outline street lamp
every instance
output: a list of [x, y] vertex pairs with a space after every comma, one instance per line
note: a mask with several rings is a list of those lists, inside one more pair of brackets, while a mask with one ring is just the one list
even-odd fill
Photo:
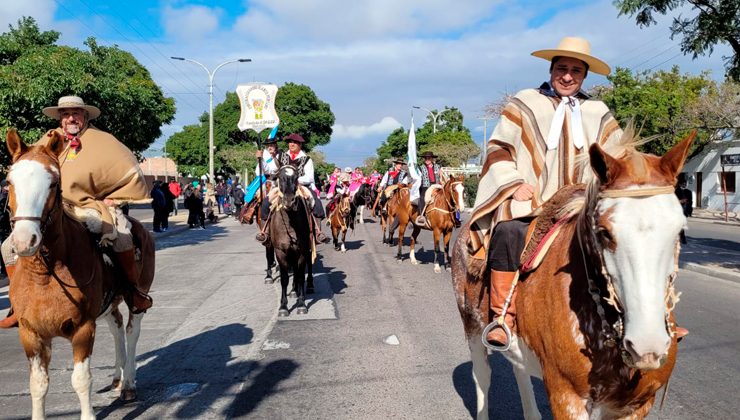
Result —
[[251, 59], [236, 59], [224, 62], [220, 64], [211, 72], [206, 66], [199, 62], [194, 60], [182, 57], [173, 57], [171, 59], [190, 62], [198, 65], [204, 69], [208, 75], [209, 79], [209, 176], [210, 182], [215, 182], [214, 171], [214, 153], [215, 145], [214, 147], [213, 118], [213, 80], [216, 72], [225, 65], [236, 62], [251, 62]]
[[423, 110], [427, 112], [432, 116], [433, 122], [433, 134], [436, 133], [436, 127], [437, 119], [439, 115], [447, 111], [449, 111], [452, 109], [448, 108], [447, 108], [436, 113], [435, 113], [430, 110], [429, 109], [414, 105], [412, 108], [419, 109]]

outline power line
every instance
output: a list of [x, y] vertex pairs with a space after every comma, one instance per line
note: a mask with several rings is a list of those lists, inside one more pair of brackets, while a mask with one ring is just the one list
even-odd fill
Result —
[[644, 64], [645, 64], [662, 55], [663, 55], [672, 49], [673, 49], [678, 46], [674, 44], [668, 48], [653, 56], [648, 59], [643, 61], [636, 65], [632, 66], [632, 69], [635, 70], [637, 69]]

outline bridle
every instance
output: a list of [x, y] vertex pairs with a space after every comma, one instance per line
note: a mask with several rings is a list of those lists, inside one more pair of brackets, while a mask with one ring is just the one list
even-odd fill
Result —
[[[601, 323], [601, 334], [607, 347], [612, 348], [619, 344], [622, 358], [626, 363], [632, 358], [625, 348], [623, 341], [624, 335], [623, 306], [616, 292], [613, 279], [606, 269], [606, 265], [603, 258], [603, 249], [599, 244], [596, 234], [595, 204], [592, 208], [586, 209], [583, 220], [579, 220], [576, 224], [577, 236], [588, 284], [588, 291], [595, 304]], [[666, 329], [670, 337], [675, 337], [675, 325], [669, 318], [679, 299], [674, 287], [674, 281], [678, 272], [678, 254], [680, 250], [680, 245], [677, 239], [674, 260], [674, 270], [669, 276], [665, 299], [667, 309], [665, 317]], [[674, 188], [670, 186], [628, 190], [620, 189], [609, 189], [598, 192], [597, 199], [610, 198], [621, 198], [625, 197], [640, 198], [666, 194], [674, 194]], [[593, 272], [599, 274], [604, 278], [608, 295], [603, 297], [601, 290], [596, 284], [590, 273], [587, 255], [587, 248], [591, 251], [589, 257], [596, 257], [593, 266]], [[617, 311], [617, 321], [610, 325], [606, 319], [606, 314], [601, 302], [602, 299]], [[585, 247], [582, 233], [585, 229], [586, 237]]]

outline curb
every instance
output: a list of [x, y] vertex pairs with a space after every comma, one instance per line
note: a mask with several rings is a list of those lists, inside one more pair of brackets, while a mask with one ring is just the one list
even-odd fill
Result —
[[717, 278], [737, 283], [740, 283], [740, 274], [737, 274], [728, 270], [724, 270], [716, 269], [701, 265], [696, 263], [689, 262], [684, 264], [679, 268]]
[[[183, 224], [179, 224], [174, 227], [170, 228], [164, 232], [154, 232], [151, 230], [147, 231], [155, 238], [155, 244], [157, 239], [165, 238], [184, 231], [188, 231], [189, 229], [186, 222]], [[218, 222], [231, 216], [222, 213], [217, 215], [218, 217]], [[146, 220], [151, 224], [151, 220]], [[142, 223], [145, 221], [141, 221]]]
[[726, 222], [722, 220], [698, 217], [691, 217], [687, 220], [703, 223], [708, 223], [725, 225], [732, 226], [740, 226], [740, 221], [731, 220]]

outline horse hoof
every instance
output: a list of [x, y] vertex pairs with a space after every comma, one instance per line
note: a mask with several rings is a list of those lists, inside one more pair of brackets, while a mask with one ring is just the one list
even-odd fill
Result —
[[437, 273], [441, 273], [441, 271], [442, 271], [440, 267], [438, 267], [438, 266], [434, 268], [434, 272]]
[[411, 263], [413, 265], [417, 265], [420, 263], [416, 260], [412, 260]]
[[265, 277], [264, 282], [264, 284], [272, 284], [274, 283], [274, 279], [271, 277]]
[[113, 379], [112, 384], [111, 382], [110, 389], [113, 390], [121, 392], [121, 386], [122, 384], [120, 378], [115, 378], [117, 379]]
[[313, 287], [307, 287], [306, 292], [308, 294], [314, 294], [315, 292], [315, 288]]
[[308, 311], [306, 307], [298, 307], [296, 310], [296, 314], [299, 315], [303, 315], [307, 314]]
[[135, 401], [137, 398], [137, 393], [135, 389], [128, 389], [122, 391], [119, 398], [124, 403], [129, 403]]
[[446, 266], [445, 271], [450, 272], [451, 272], [451, 268], [450, 266]]
[[288, 297], [293, 298], [297, 298], [297, 293], [295, 291], [291, 291], [288, 296]]
[[286, 309], [280, 309], [278, 313], [278, 316], [281, 317], [288, 317], [289, 315], [289, 311]]
[[339, 251], [342, 249], [338, 246], [336, 246], [334, 247], [335, 251]]

